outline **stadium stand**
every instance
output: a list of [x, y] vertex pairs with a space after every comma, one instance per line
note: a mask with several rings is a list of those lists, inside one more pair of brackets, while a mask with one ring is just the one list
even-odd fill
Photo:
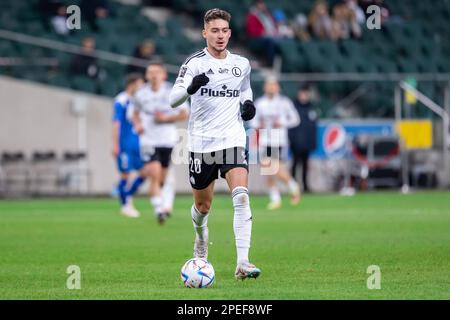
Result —
[[[385, 2], [389, 9], [390, 17], [382, 26], [382, 30], [370, 30], [364, 27], [362, 37], [337, 40], [312, 38], [308, 41], [291, 38], [280, 39], [279, 44], [282, 61], [281, 72], [286, 73], [356, 73], [361, 74], [384, 73], [450, 73], [450, 45], [448, 40], [450, 12], [448, 1], [437, 0], [432, 3], [407, 0], [400, 2], [391, 0]], [[211, 7], [211, 2], [206, 0], [174, 0], [167, 9], [171, 13], [166, 20], [155, 21], [148, 18], [142, 5], [129, 5], [116, 1], [109, 0], [109, 16], [97, 20], [97, 31], [83, 19], [81, 30], [72, 30], [67, 35], [57, 34], [39, 10], [40, 0], [24, 1], [0, 1], [0, 29], [35, 36], [78, 46], [86, 36], [94, 37], [96, 49], [128, 56], [132, 56], [136, 46], [146, 39], [152, 39], [156, 49], [155, 58], [161, 58], [168, 64], [179, 65], [190, 52], [203, 46], [203, 39], [187, 36], [184, 26], [201, 27], [202, 13]], [[1, 39], [0, 44], [0, 74], [112, 97], [118, 92], [126, 72], [126, 65], [104, 60], [98, 61], [103, 76], [92, 78], [69, 73], [72, 54], [20, 42]], [[371, 89], [359, 102], [359, 111], [362, 116], [392, 117], [393, 113], [393, 83], [367, 83], [363, 84]], [[232, 15], [233, 47], [248, 51], [245, 29], [245, 18], [252, 5], [252, 0], [233, 1], [217, 0], [213, 5], [228, 10]], [[318, 82], [317, 89], [322, 96], [319, 106], [323, 115], [333, 116], [331, 105], [357, 88], [359, 84], [341, 81], [333, 82]], [[316, 1], [266, 0], [269, 10], [280, 9], [290, 24], [301, 13], [308, 16]], [[418, 83], [434, 101], [440, 101], [442, 95], [438, 84]], [[294, 97], [297, 86], [283, 81], [282, 86], [287, 96]], [[64, 0], [64, 4], [80, 4], [81, 0]], [[254, 52], [252, 58], [260, 59]], [[256, 85], [256, 95], [261, 92]], [[28, 10], [30, 5], [37, 10]], [[328, 1], [329, 6], [336, 1]], [[176, 74], [171, 74], [171, 81]]]
[[81, 194], [84, 192], [89, 192], [91, 183], [91, 173], [86, 164], [87, 154], [84, 152], [69, 151], [65, 151], [59, 163], [59, 167], [58, 172], [59, 172], [58, 179], [60, 193], [67, 195], [76, 194]]
[[86, 152], [74, 151], [65, 151], [59, 156], [55, 151], [34, 151], [28, 159], [24, 152], [10, 151], [5, 151], [1, 153], [0, 164], [0, 195], [11, 196], [23, 196], [58, 195], [79, 195], [89, 192], [91, 183], [91, 173], [87, 166], [87, 156]]
[[58, 162], [57, 157], [55, 152], [51, 151], [36, 151], [32, 153], [31, 164], [31, 186], [32, 194], [35, 195], [55, 193], [56, 191], [58, 179]]
[[23, 194], [28, 193], [30, 189], [31, 173], [29, 165], [24, 153], [22, 152], [18, 152], [4, 151], [2, 153], [0, 165], [1, 169], [1, 184], [2, 194], [7, 195], [12, 195]]

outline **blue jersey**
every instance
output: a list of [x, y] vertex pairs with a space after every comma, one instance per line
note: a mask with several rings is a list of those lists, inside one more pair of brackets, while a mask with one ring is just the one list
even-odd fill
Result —
[[139, 139], [138, 135], [134, 131], [131, 119], [132, 115], [132, 105], [130, 101], [130, 98], [126, 92], [122, 92], [117, 95], [114, 101], [114, 112], [113, 121], [119, 122], [119, 145], [121, 152], [126, 151], [130, 151], [139, 150]]

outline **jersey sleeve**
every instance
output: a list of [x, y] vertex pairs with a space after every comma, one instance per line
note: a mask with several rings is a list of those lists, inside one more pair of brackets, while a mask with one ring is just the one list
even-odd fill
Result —
[[170, 105], [174, 108], [178, 107], [186, 102], [190, 95], [186, 92], [188, 87], [191, 83], [196, 71], [195, 64], [191, 59], [187, 64], [183, 64], [180, 69], [178, 76], [170, 93], [169, 97]]
[[117, 101], [115, 101], [113, 107], [113, 122], [122, 122], [124, 119], [124, 114], [122, 105]]
[[183, 64], [180, 68], [180, 70], [177, 78], [175, 82], [174, 87], [181, 87], [185, 89], [191, 84], [193, 78], [196, 74], [194, 73], [196, 72], [195, 59], [194, 59], [185, 64]]

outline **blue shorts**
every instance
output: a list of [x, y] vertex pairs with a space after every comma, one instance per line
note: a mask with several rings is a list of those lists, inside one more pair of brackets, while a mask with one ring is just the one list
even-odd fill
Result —
[[140, 170], [143, 166], [143, 162], [142, 162], [139, 150], [133, 150], [129, 151], [122, 151], [117, 158], [117, 163], [119, 171], [119, 172], [123, 173], [127, 173], [134, 170]]

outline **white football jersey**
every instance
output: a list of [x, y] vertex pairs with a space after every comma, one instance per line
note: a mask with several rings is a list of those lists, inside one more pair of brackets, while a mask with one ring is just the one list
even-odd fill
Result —
[[240, 111], [240, 103], [249, 100], [253, 100], [250, 84], [250, 73], [251, 69], [248, 59], [227, 51], [227, 56], [223, 59], [218, 59], [212, 56], [206, 48], [190, 56], [181, 67], [174, 88], [180, 87], [187, 89], [191, 83], [194, 76], [204, 73], [209, 78], [209, 82], [190, 97], [191, 105], [188, 129], [189, 133], [188, 146], [189, 151], [205, 153], [236, 147], [246, 147], [246, 135]]
[[[155, 112], [160, 112], [168, 114], [176, 114], [182, 111], [179, 109], [174, 109], [170, 106], [169, 99], [169, 95], [173, 84], [164, 81], [157, 92], [153, 90], [148, 82], [138, 90], [133, 99], [134, 108], [139, 112], [144, 131], [140, 136], [140, 144], [144, 147], [171, 147], [173, 148], [178, 141], [178, 136], [176, 126], [174, 123], [157, 123], [154, 118]], [[186, 101], [180, 108], [188, 109], [188, 105]]]
[[[276, 95], [271, 99], [264, 95], [255, 101], [256, 114], [250, 125], [256, 128], [260, 128], [259, 144], [262, 146], [287, 147], [288, 145], [288, 136], [287, 129], [296, 126], [300, 123], [300, 118], [291, 100], [283, 95]], [[278, 128], [273, 127], [277, 123], [282, 127]]]

